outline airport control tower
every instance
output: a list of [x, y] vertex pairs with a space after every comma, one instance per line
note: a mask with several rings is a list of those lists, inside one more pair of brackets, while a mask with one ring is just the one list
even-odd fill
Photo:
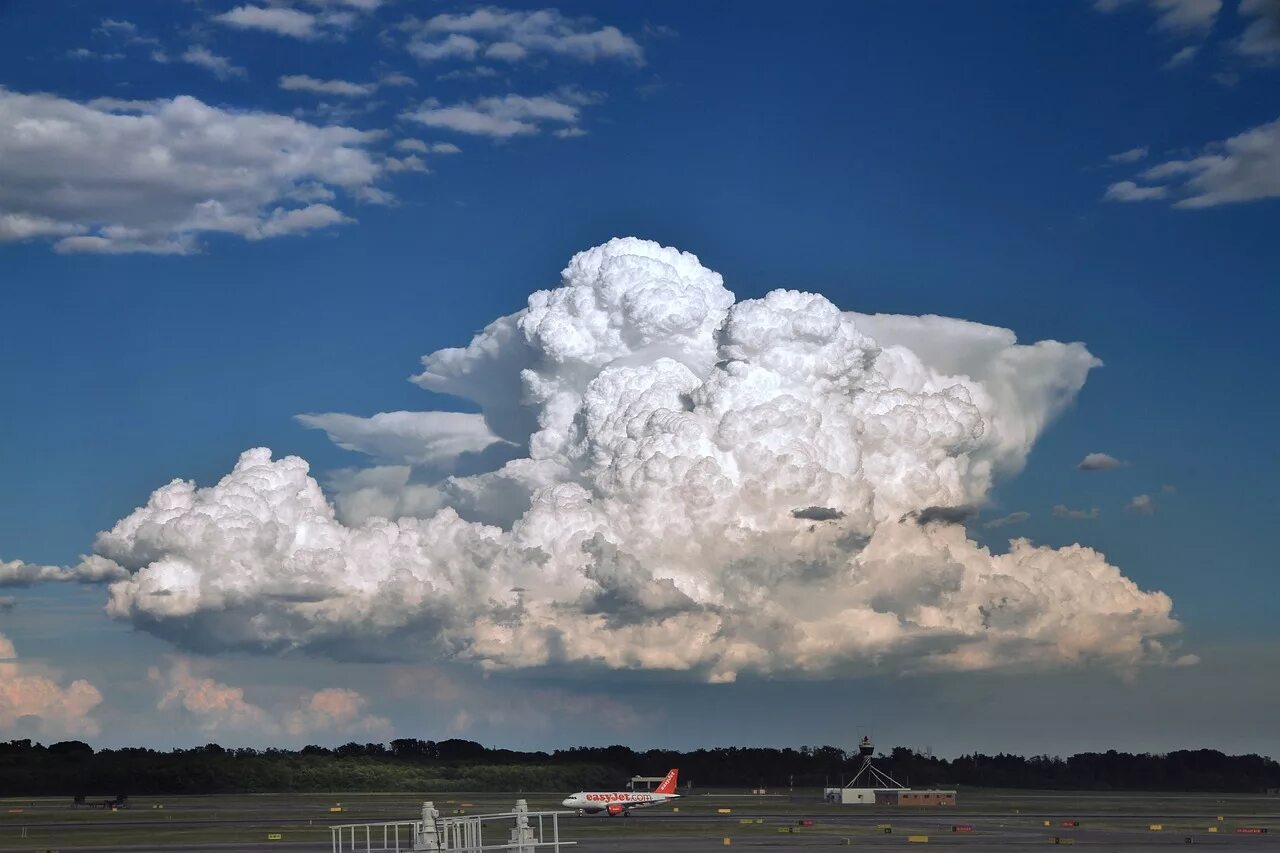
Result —
[[941, 790], [914, 791], [899, 783], [890, 775], [877, 768], [873, 760], [875, 748], [869, 736], [864, 736], [859, 743], [860, 766], [851, 780], [842, 788], [825, 788], [825, 798], [828, 802], [844, 804], [932, 806], [955, 805], [955, 790]]

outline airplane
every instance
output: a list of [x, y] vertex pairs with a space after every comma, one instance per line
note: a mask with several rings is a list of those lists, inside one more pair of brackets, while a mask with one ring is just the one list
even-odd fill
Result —
[[651, 792], [578, 792], [563, 800], [562, 805], [577, 810], [579, 814], [595, 814], [603, 812], [609, 816], [628, 815], [632, 809], [642, 808], [665, 803], [681, 797], [675, 793], [678, 773], [678, 769], [671, 769], [661, 783]]

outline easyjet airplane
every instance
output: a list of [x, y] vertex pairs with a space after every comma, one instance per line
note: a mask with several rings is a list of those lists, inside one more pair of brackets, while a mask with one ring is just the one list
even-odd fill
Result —
[[627, 815], [633, 809], [648, 807], [678, 799], [680, 795], [675, 793], [678, 773], [678, 769], [671, 769], [659, 786], [651, 792], [578, 792], [563, 800], [562, 806], [575, 809], [581, 814], [594, 814], [603, 812], [610, 816]]

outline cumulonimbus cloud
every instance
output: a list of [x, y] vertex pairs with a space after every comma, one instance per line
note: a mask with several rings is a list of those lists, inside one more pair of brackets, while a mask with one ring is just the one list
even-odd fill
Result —
[[[466, 346], [432, 353], [415, 381], [425, 388], [474, 400], [484, 424], [435, 416], [313, 421], [346, 446], [404, 463], [349, 476], [359, 488], [379, 489], [404, 518], [339, 516], [302, 459], [249, 449], [220, 483], [204, 488], [176, 479], [98, 538], [94, 550], [132, 572], [110, 587], [109, 614], [188, 648], [266, 650], [297, 649], [343, 657], [456, 658], [495, 668], [566, 664], [692, 672], [711, 680], [729, 680], [744, 672], [832, 674], [878, 667], [900, 670], [968, 669], [1097, 661], [1123, 666], [1166, 659], [1162, 638], [1178, 631], [1167, 595], [1142, 590], [1090, 547], [1048, 548], [1017, 538], [1000, 554], [975, 543], [958, 521], [984, 502], [996, 477], [1016, 473], [1042, 430], [1075, 397], [1097, 361], [1082, 344], [1045, 341], [1021, 346], [1010, 331], [957, 319], [845, 313], [817, 294], [781, 290], [739, 302], [695, 256], [629, 237], [575, 255], [557, 288], [535, 292], [524, 309], [494, 321]], [[474, 470], [449, 472], [438, 451], [490, 442], [509, 450]], [[419, 489], [415, 500], [397, 503], [397, 489]], [[437, 428], [451, 436], [441, 443], [421, 431]], [[436, 473], [414, 478], [420, 458]]]

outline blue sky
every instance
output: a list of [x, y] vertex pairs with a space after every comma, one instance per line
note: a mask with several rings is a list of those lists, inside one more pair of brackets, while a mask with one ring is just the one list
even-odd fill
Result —
[[[1182, 648], [1201, 664], [1120, 674], [1105, 666], [986, 672], [973, 676], [1002, 707], [1040, 714], [1065, 680], [1127, 709], [1149, 708], [1152, 695], [1189, 709], [1165, 729], [1088, 717], [1040, 734], [994, 714], [958, 734], [917, 713], [883, 737], [954, 753], [976, 747], [1051, 751], [1087, 746], [1267, 748], [1267, 724], [1245, 712], [1230, 735], [1203, 732], [1220, 712], [1202, 698], [1225, 668], [1250, 683], [1280, 661], [1274, 548], [1277, 408], [1272, 398], [1280, 183], [1280, 11], [1263, 2], [1170, 4], [1183, 18], [1144, 2], [934, 4], [924, 11], [887, 4], [809, 4], [785, 12], [760, 4], [530, 5], [501, 8], [413, 2], [68, 3], [54, 16], [44, 4], [15, 0], [0, 5], [0, 285], [0, 400], [0, 560], [71, 566], [107, 530], [174, 477], [214, 484], [249, 446], [307, 458], [314, 476], [366, 463], [294, 419], [303, 412], [476, 411], [476, 406], [407, 383], [424, 353], [456, 345], [555, 281], [574, 252], [629, 234], [695, 253], [743, 301], [783, 286], [821, 294], [845, 311], [951, 316], [1014, 330], [1020, 341], [1082, 341], [1104, 364], [1033, 447], [1021, 474], [997, 481], [969, 535], [1000, 550], [1011, 535], [1052, 546], [1091, 545], [1140, 586], [1171, 596]], [[645, 744], [847, 742], [889, 704], [935, 691], [953, 710], [975, 707], [961, 674], [804, 677], [812, 703], [854, 714], [792, 710], [786, 671], [710, 686], [688, 675], [621, 671], [590, 679], [554, 667], [489, 676], [452, 659], [359, 666], [314, 655], [197, 654], [102, 612], [103, 587], [44, 584], [0, 590], [16, 600], [0, 619], [22, 665], [11, 677], [93, 681], [103, 700], [91, 708], [103, 742], [256, 741], [254, 712], [213, 723], [185, 700], [193, 679], [209, 677], [278, 722], [322, 687], [353, 688], [364, 703], [337, 722], [275, 723], [281, 741], [460, 732], [494, 743], [536, 746], [623, 739]], [[155, 121], [151, 144], [180, 146], [181, 121], [154, 105], [183, 95], [217, 111], [210, 125], [240, 125], [240, 184], [215, 143], [153, 173], [112, 167], [135, 155], [133, 137], [94, 136], [99, 116]], [[269, 117], [289, 117], [317, 164], [300, 172], [273, 153]], [[545, 690], [543, 720], [508, 720], [482, 711], [525, 689]], [[50, 712], [0, 719], [0, 733], [89, 731]], [[14, 134], [39, 113], [58, 138], [34, 148]], [[742, 707], [740, 730], [694, 721], [707, 709]], [[1077, 462], [1098, 451], [1124, 463], [1109, 470], [1079, 471]], [[85, 648], [114, 649], [109, 665], [86, 660]], [[1018, 511], [1029, 519], [993, 528], [986, 522]], [[389, 700], [397, 688], [422, 699], [420, 707]], [[1137, 495], [1150, 496], [1152, 512], [1125, 509]], [[507, 23], [468, 29], [480, 12]], [[655, 725], [659, 707], [684, 723]]]

